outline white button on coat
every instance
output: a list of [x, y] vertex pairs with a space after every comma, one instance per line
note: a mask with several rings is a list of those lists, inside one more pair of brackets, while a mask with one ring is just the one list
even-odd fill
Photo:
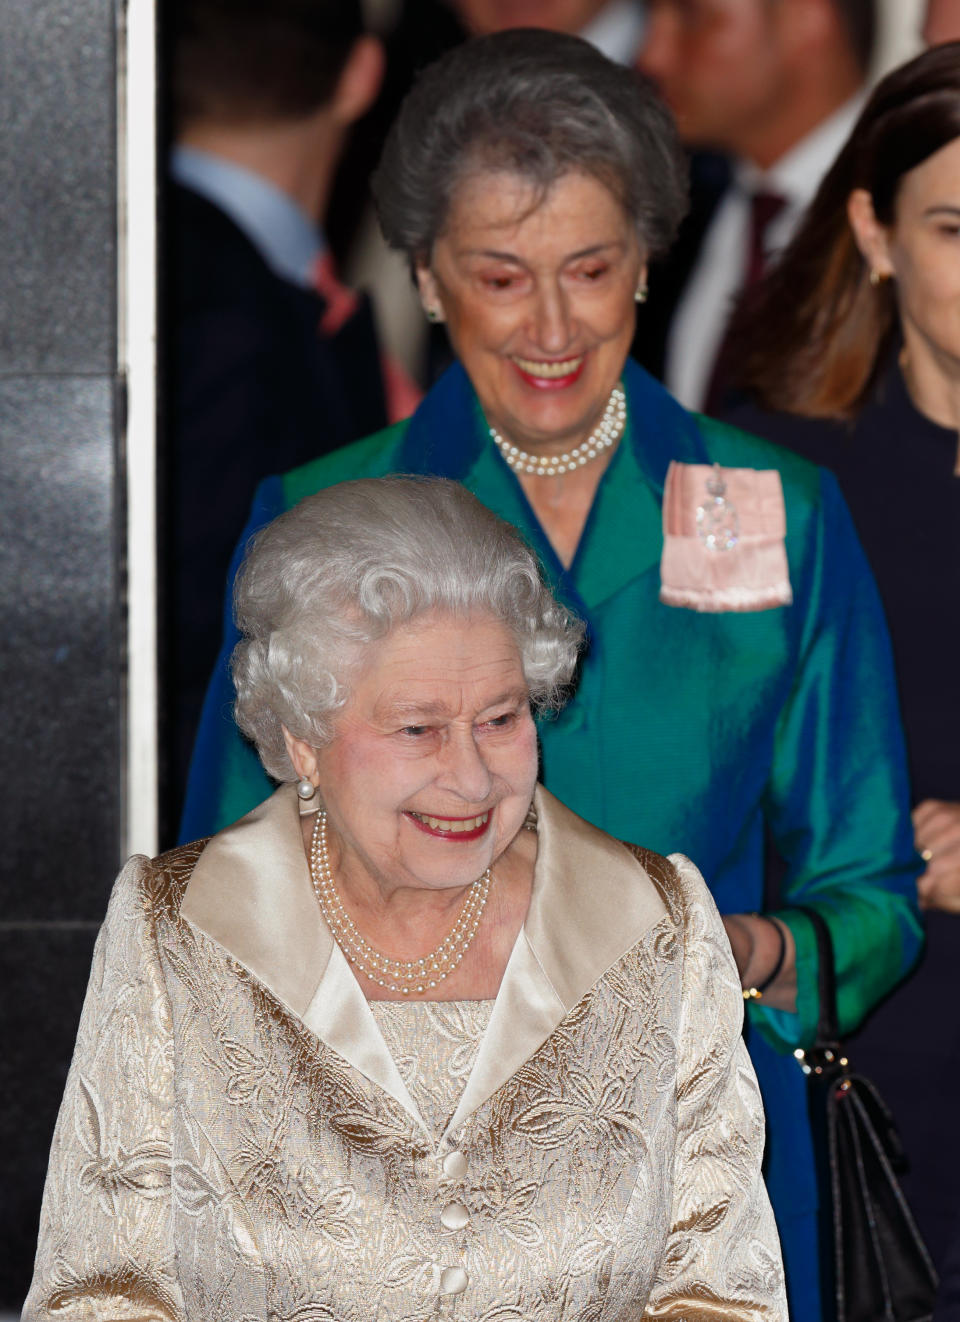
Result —
[[463, 1229], [469, 1222], [469, 1211], [461, 1202], [451, 1202], [442, 1208], [440, 1215], [441, 1224], [446, 1228], [454, 1231]]
[[467, 1173], [467, 1159], [459, 1150], [452, 1150], [443, 1157], [442, 1162], [443, 1171], [450, 1179], [462, 1179]]
[[465, 1291], [469, 1283], [468, 1273], [460, 1266], [451, 1266], [443, 1269], [441, 1276], [440, 1289], [440, 1294], [459, 1294]]

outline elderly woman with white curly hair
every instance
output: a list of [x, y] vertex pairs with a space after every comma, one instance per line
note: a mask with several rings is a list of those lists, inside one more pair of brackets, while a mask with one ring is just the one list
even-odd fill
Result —
[[237, 717], [281, 787], [252, 813], [210, 840], [130, 863], [118, 879], [101, 937], [50, 1162], [29, 1318], [287, 1319], [365, 1322], [410, 1319], [785, 1319], [779, 1244], [760, 1173], [764, 1123], [755, 1079], [740, 1036], [743, 1000], [729, 944], [709, 893], [692, 863], [621, 844], [579, 819], [537, 784], [537, 739], [530, 706], [557, 709], [575, 666], [582, 628], [542, 583], [535, 558], [516, 533], [455, 482], [398, 478], [348, 482], [312, 496], [263, 530], [250, 550], [238, 584]]

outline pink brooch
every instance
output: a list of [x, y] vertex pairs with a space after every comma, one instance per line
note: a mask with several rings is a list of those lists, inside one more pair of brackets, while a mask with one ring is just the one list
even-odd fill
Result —
[[792, 603], [792, 595], [785, 547], [786, 519], [780, 472], [671, 462], [664, 489], [660, 600], [668, 605], [705, 612], [758, 611]]

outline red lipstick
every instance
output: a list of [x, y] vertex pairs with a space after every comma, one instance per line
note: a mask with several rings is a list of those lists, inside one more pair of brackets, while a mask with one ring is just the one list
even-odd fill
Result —
[[546, 377], [535, 375], [523, 369], [515, 359], [510, 360], [514, 368], [523, 382], [534, 389], [544, 391], [553, 391], [565, 389], [575, 384], [582, 374], [586, 363], [585, 354], [572, 371], [562, 376], [552, 376]]
[[[484, 814], [475, 814], [473, 818], [445, 817], [433, 814], [417, 814], [409, 811], [404, 814], [417, 828], [426, 834], [455, 843], [475, 841], [485, 835], [491, 824], [491, 811]], [[459, 823], [472, 820], [482, 815], [484, 819], [479, 825], [465, 830], [453, 830], [431, 824], [439, 822]]]

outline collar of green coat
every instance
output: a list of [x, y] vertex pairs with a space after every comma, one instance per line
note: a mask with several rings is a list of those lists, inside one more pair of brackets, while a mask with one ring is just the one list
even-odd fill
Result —
[[485, 421], [467, 374], [459, 363], [450, 368], [430, 391], [411, 419], [397, 456], [396, 471], [429, 474], [463, 482], [482, 502], [520, 530], [537, 553], [554, 590], [569, 607], [583, 617], [641, 573], [658, 563], [662, 547], [661, 504], [669, 462], [710, 463], [696, 417], [685, 410], [639, 365], [628, 359], [621, 374], [629, 405], [626, 435], [602, 478], [573, 563], [567, 570], [559, 561], [516, 478], [488, 438]]
[[[464, 482], [484, 451], [491, 449], [473, 388], [463, 367], [458, 362], [448, 369], [425, 397], [410, 420], [399, 454], [398, 471], [432, 474]], [[630, 445], [640, 471], [658, 498], [662, 498], [667, 472], [671, 460], [700, 464], [709, 462], [697, 419], [636, 362], [628, 358], [623, 368], [622, 379], [627, 396]]]

